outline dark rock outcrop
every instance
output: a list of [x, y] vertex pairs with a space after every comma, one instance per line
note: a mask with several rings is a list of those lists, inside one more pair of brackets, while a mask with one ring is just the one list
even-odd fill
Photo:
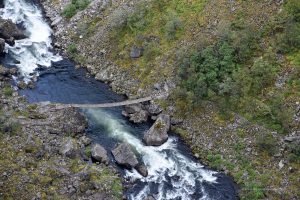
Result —
[[6, 68], [0, 65], [0, 81], [5, 80], [10, 80], [12, 77], [12, 75], [16, 75], [17, 73], [17, 69], [15, 68]]
[[143, 164], [138, 164], [135, 168], [143, 177], [147, 177], [148, 176], [148, 172], [147, 167]]
[[91, 151], [91, 155], [93, 159], [99, 162], [103, 163], [108, 164], [108, 159], [107, 152], [101, 145], [97, 144], [96, 144], [92, 146]]
[[155, 198], [151, 196], [149, 196], [143, 199], [144, 200], [155, 200]]
[[62, 146], [60, 150], [60, 154], [71, 158], [75, 158], [78, 152], [78, 150], [77, 146], [73, 140], [72, 139], [68, 139]]
[[5, 48], [5, 40], [1, 38], [0, 39], [0, 55], [4, 52]]
[[112, 150], [112, 153], [116, 161], [119, 165], [125, 166], [125, 167], [130, 169], [135, 167], [138, 165], [138, 161], [135, 154], [134, 153], [131, 148], [129, 144], [127, 143], [120, 143], [116, 148]]
[[4, 8], [4, 0], [0, 0], [0, 8]]
[[10, 45], [14, 45], [14, 40], [18, 40], [26, 38], [26, 36], [24, 32], [18, 28], [16, 24], [14, 24], [11, 20], [1, 19], [0, 20], [0, 38], [3, 38], [7, 44], [8, 43]]
[[169, 115], [167, 115], [161, 114], [149, 130], [144, 134], [144, 138], [143, 139], [146, 144], [146, 145], [153, 146], [159, 146], [166, 142], [168, 138], [168, 132], [170, 128], [170, 119]]

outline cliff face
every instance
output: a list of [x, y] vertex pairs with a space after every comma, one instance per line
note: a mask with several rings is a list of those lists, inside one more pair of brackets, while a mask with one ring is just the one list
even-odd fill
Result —
[[157, 102], [167, 113], [171, 114], [174, 122], [184, 122], [172, 128], [186, 140], [196, 155], [211, 166], [231, 174], [241, 186], [240, 194], [242, 199], [297, 199], [300, 175], [299, 156], [299, 90], [299, 10], [300, 4], [296, 0], [286, 1], [227, 1], [223, 0], [165, 1], [117, 1], [97, 0], [85, 3], [83, 7], [77, 6], [82, 1], [57, 1], [47, 0], [42, 3], [55, 31], [55, 45], [87, 69], [99, 80], [109, 83], [114, 90], [126, 94], [130, 97], [141, 96], [166, 92], [171, 95], [168, 99]]

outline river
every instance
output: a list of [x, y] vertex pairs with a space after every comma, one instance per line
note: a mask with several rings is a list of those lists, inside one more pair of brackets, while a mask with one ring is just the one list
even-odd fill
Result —
[[[148, 177], [143, 177], [135, 170], [128, 170], [121, 167], [117, 166], [125, 181], [134, 181], [134, 184], [124, 192], [127, 198], [133, 200], [142, 200], [150, 194], [157, 200], [170, 200], [176, 199], [180, 200], [213, 199], [228, 199], [233, 200], [238, 198], [236, 194], [236, 186], [230, 177], [210, 169], [201, 164], [198, 160], [193, 157], [189, 148], [175, 135], [171, 133], [167, 142], [160, 147], [145, 146], [142, 141], [143, 133], [151, 127], [152, 122], [141, 124], [135, 124], [131, 123], [121, 115], [122, 108], [111, 108], [109, 109], [90, 109], [80, 110], [87, 118], [89, 123], [88, 136], [92, 139], [94, 143], [98, 143], [105, 147], [109, 153], [119, 141], [125, 142], [129, 143], [138, 155], [140, 159], [144, 162], [148, 170]], [[111, 91], [108, 86], [88, 76], [84, 69], [75, 69], [73, 62], [54, 53], [51, 43], [51, 39], [52, 31], [43, 16], [38, 6], [32, 2], [23, 0], [5, 0], [5, 8], [0, 11], [3, 18], [10, 19], [25, 29], [28, 38], [16, 41], [15, 47], [6, 46], [7, 55], [1, 60], [6, 67], [17, 67], [19, 70], [19, 76], [14, 78], [16, 82], [23, 80], [27, 83], [32, 77], [37, 76], [38, 80], [35, 84], [35, 89], [29, 89], [21, 90], [20, 94], [26, 96], [29, 102], [49, 101], [63, 103], [98, 103], [122, 101], [124, 97]], [[110, 154], [110, 163], [115, 164], [112, 156]]]

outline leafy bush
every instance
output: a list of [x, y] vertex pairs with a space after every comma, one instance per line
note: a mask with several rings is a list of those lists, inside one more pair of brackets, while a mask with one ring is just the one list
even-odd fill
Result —
[[76, 5], [72, 4], [68, 4], [63, 10], [63, 13], [62, 13], [66, 18], [70, 18], [74, 16], [77, 12], [77, 10]]
[[288, 149], [290, 153], [289, 155], [289, 159], [291, 162], [300, 163], [300, 145], [296, 143], [293, 143], [288, 145]]
[[185, 59], [183, 65], [180, 66], [179, 75], [181, 77], [183, 86], [188, 90], [186, 91], [192, 91], [196, 96], [201, 97], [207, 97], [210, 90], [218, 94], [221, 92], [222, 86], [226, 79], [230, 78], [232, 74], [238, 67], [234, 53], [234, 49], [226, 41], [222, 41], [213, 46], [209, 46], [201, 51], [195, 53], [188, 59], [190, 60]]
[[271, 64], [267, 61], [262, 58], [257, 58], [251, 68], [242, 68], [243, 72], [237, 73], [235, 75], [235, 79], [240, 83], [238, 83], [240, 88], [244, 90], [240, 92], [244, 95], [250, 94], [255, 95], [259, 94], [262, 90], [263, 89], [273, 84], [275, 80], [277, 74], [276, 72], [277, 68], [278, 67]]
[[13, 88], [12, 88], [9, 86], [5, 86], [3, 89], [3, 91], [4, 95], [8, 96], [12, 96], [13, 92]]
[[72, 43], [67, 47], [67, 53], [68, 53], [70, 57], [74, 59], [76, 56], [78, 52], [78, 50], [76, 44]]
[[288, 53], [296, 50], [300, 48], [300, 2], [297, 0], [289, 0], [291, 1], [287, 1], [284, 7], [285, 8], [286, 16], [283, 16], [283, 21], [281, 26], [284, 28], [283, 32], [277, 34], [277, 45], [276, 43], [277, 48], [280, 53]]
[[67, 18], [71, 18], [72, 17], [79, 11], [83, 10], [89, 5], [90, 1], [88, 0], [72, 0], [72, 2], [66, 6], [63, 10], [62, 14]]
[[145, 4], [141, 4], [136, 10], [136, 11], [131, 14], [127, 17], [127, 21], [126, 26], [127, 27], [134, 33], [138, 31], [143, 31], [146, 27], [149, 22], [147, 21], [147, 17], [146, 17], [149, 12], [149, 8], [148, 10]]

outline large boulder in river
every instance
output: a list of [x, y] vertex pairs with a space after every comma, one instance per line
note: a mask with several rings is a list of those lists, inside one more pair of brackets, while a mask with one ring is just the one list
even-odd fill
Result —
[[101, 145], [97, 144], [96, 144], [92, 146], [91, 151], [91, 155], [93, 159], [99, 162], [103, 163], [108, 164], [108, 159], [107, 152]]
[[4, 19], [0, 19], [0, 38], [3, 38], [8, 44], [12, 45], [14, 44], [14, 40], [18, 40], [26, 38], [26, 36], [22, 30], [18, 28], [16, 24], [15, 24], [10, 20]]
[[146, 144], [146, 145], [153, 146], [159, 146], [161, 145], [168, 140], [168, 132], [170, 128], [170, 117], [169, 115], [161, 114], [152, 126], [144, 135], [143, 139]]
[[128, 114], [133, 114], [141, 111], [142, 109], [142, 104], [139, 103], [137, 104], [128, 105], [124, 107], [124, 111]]
[[130, 105], [125, 106], [124, 111], [122, 113], [124, 116], [129, 117], [129, 121], [133, 122], [134, 123], [142, 123], [147, 121], [149, 116], [149, 115], [148, 111], [144, 110], [142, 106], [142, 104], [138, 103], [140, 104], [136, 104]]
[[147, 177], [148, 175], [148, 170], [145, 164], [141, 163], [143, 164], [138, 164], [135, 168], [143, 177]]
[[147, 121], [149, 116], [148, 112], [144, 110], [139, 111], [141, 112], [135, 113], [130, 115], [129, 121], [133, 122], [134, 123], [142, 123]]
[[138, 161], [135, 154], [134, 153], [131, 148], [129, 144], [127, 143], [120, 143], [116, 148], [112, 150], [112, 153], [116, 161], [119, 165], [125, 166], [125, 167], [130, 169], [135, 167], [138, 165]]

